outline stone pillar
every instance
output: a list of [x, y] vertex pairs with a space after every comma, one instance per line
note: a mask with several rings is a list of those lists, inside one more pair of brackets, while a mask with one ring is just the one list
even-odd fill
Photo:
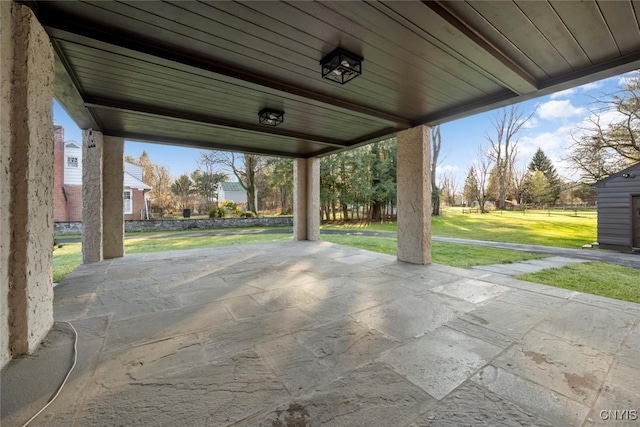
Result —
[[0, 112], [0, 347], [0, 366], [6, 365], [9, 358], [34, 351], [53, 324], [52, 253], [53, 241], [53, 176], [54, 156], [52, 106], [54, 73], [54, 54], [49, 38], [29, 8], [13, 2], [0, 1], [0, 67], [1, 89]]
[[89, 129], [83, 131], [82, 153], [83, 157], [82, 176], [82, 219], [83, 223], [82, 244], [83, 263], [99, 262], [103, 260], [103, 136], [101, 132]]
[[310, 240], [315, 241], [320, 240], [320, 173], [319, 169], [320, 161], [318, 158], [305, 159], [299, 158], [294, 161], [294, 204], [293, 208], [294, 214], [294, 240]]
[[430, 128], [426, 126], [420, 126], [397, 133], [397, 139], [397, 228], [398, 261], [424, 265], [431, 263], [431, 175], [430, 170], [431, 156], [429, 136]]
[[103, 257], [106, 259], [115, 258], [124, 256], [124, 227], [123, 198], [123, 187], [124, 165], [123, 158], [124, 140], [120, 138], [105, 136], [103, 150], [103, 174], [102, 178], [103, 192]]
[[307, 204], [306, 214], [307, 220], [307, 240], [316, 241], [320, 240], [320, 166], [320, 158], [308, 158], [306, 161], [307, 180], [306, 178], [307, 192], [306, 200]]
[[306, 240], [307, 238], [307, 182], [307, 164], [306, 159], [300, 158], [295, 158], [294, 163], [293, 179], [294, 181], [293, 208], [293, 236], [294, 240]]

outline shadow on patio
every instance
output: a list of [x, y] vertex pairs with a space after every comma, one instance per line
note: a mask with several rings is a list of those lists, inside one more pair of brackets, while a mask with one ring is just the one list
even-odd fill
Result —
[[[640, 410], [640, 305], [523, 282], [502, 275], [435, 265], [419, 266], [396, 262], [395, 257], [324, 243], [290, 242], [135, 255], [80, 267], [55, 289], [55, 321], [71, 321], [79, 332], [78, 363], [61, 395], [32, 425], [240, 425], [255, 426], [524, 425], [548, 426], [612, 424], [601, 411]], [[68, 325], [57, 324], [36, 355], [12, 361], [2, 372], [2, 426], [20, 425], [47, 402], [71, 365], [74, 337]]]

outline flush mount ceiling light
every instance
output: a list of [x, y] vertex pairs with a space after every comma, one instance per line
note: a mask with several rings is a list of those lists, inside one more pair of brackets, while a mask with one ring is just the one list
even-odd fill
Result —
[[341, 84], [343, 84], [362, 74], [362, 64], [363, 58], [349, 52], [341, 48], [337, 48], [320, 61], [322, 69], [322, 77]]
[[259, 123], [262, 124], [272, 126], [276, 126], [282, 123], [283, 121], [284, 112], [279, 111], [266, 108], [259, 112]]

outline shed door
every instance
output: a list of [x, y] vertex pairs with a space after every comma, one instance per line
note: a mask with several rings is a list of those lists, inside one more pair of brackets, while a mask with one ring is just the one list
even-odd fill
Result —
[[640, 248], [640, 196], [632, 196], [632, 236], [633, 234], [632, 243], [633, 247]]

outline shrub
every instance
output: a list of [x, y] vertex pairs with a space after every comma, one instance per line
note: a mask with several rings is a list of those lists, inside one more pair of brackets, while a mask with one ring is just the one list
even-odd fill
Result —
[[214, 208], [209, 211], [209, 218], [223, 218], [226, 216], [226, 212], [224, 208], [225, 207], [217, 207], [219, 208]]
[[255, 218], [256, 216], [256, 214], [254, 212], [250, 211], [246, 211], [242, 213], [241, 212], [240, 217], [245, 218]]

